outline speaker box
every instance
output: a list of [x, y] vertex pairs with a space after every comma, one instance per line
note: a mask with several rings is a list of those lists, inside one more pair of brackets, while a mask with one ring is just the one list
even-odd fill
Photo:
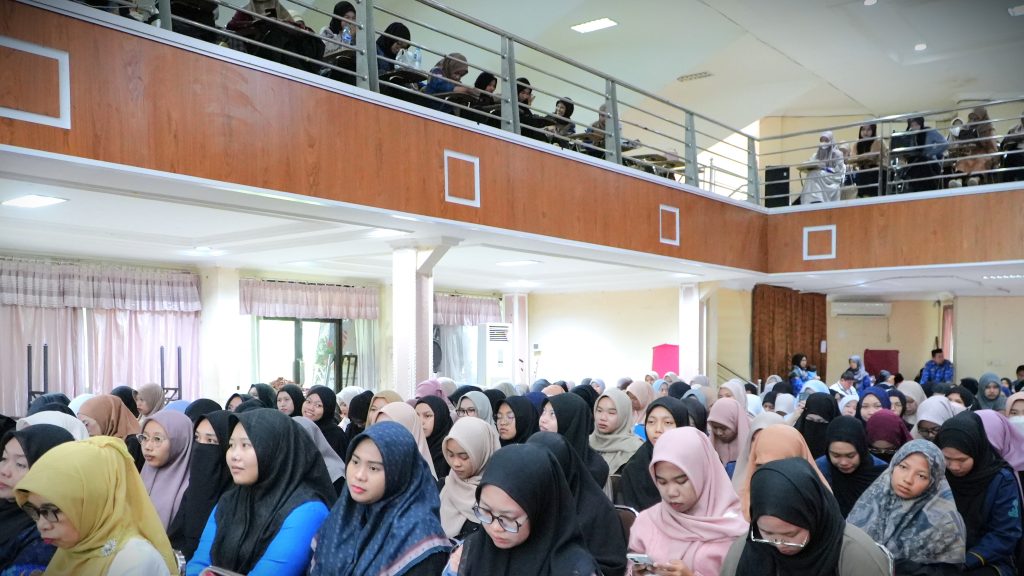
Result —
[[790, 170], [789, 166], [767, 166], [765, 170], [765, 207], [770, 208], [789, 206], [790, 184], [789, 178]]

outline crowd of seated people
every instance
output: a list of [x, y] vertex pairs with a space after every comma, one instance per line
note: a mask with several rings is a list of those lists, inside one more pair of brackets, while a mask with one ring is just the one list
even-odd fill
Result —
[[[952, 384], [953, 365], [937, 351], [916, 382], [882, 370], [873, 376], [857, 355], [833, 387], [818, 379], [800, 354], [788, 379], [770, 375], [763, 389], [735, 378], [714, 387], [702, 375], [685, 382], [672, 373], [620, 379], [615, 387], [590, 377], [579, 384], [538, 380], [530, 387], [505, 382], [487, 390], [441, 378], [421, 382], [407, 400], [392, 390], [302, 388], [281, 380], [234, 394], [223, 405], [212, 400], [165, 402], [163, 389], [153, 384], [72, 400], [60, 392], [37, 397], [23, 419], [1, 419], [11, 428], [0, 431], [0, 574], [87, 574], [95, 576], [201, 574], [208, 569], [255, 575], [589, 575], [836, 574], [841, 576], [1018, 574], [1022, 557], [1021, 479], [1024, 474], [1024, 365], [1014, 379], [989, 373]], [[138, 466], [128, 440], [137, 440], [144, 461]]]

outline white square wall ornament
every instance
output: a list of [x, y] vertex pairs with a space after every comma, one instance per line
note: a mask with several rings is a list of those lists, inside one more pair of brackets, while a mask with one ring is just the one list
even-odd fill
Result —
[[680, 208], [667, 205], [659, 205], [659, 228], [660, 242], [667, 245], [680, 246]]
[[[481, 204], [480, 191], [480, 161], [478, 157], [446, 149], [444, 149], [445, 201], [452, 203], [478, 208]], [[472, 164], [473, 172], [473, 185], [472, 196], [460, 194], [462, 190], [456, 190], [449, 173], [454, 172], [455, 163], [464, 163]]]
[[[802, 251], [803, 260], [807, 261], [816, 260], [820, 260], [835, 259], [837, 251], [836, 225], [825, 225], [823, 226], [812, 226], [803, 228]], [[830, 250], [825, 253], [810, 254], [809, 250], [810, 244], [810, 235], [813, 233], [828, 233]]]
[[71, 129], [71, 114], [70, 65], [68, 52], [27, 42], [6, 36], [0, 36], [0, 46], [19, 51], [55, 60], [57, 64], [58, 116], [53, 116], [0, 106], [0, 117], [4, 117], [23, 121], [66, 129]]

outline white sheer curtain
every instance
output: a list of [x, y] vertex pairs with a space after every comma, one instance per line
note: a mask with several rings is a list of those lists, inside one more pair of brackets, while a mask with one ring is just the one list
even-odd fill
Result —
[[33, 388], [41, 391], [43, 386], [42, 345], [48, 343], [49, 371], [49, 392], [63, 392], [71, 398], [85, 390], [85, 381], [82, 363], [80, 311], [69, 308], [52, 308], [0, 305], [0, 390], [0, 413], [15, 416], [26, 415], [28, 401], [27, 374], [27, 345], [33, 345]]
[[267, 317], [288, 317], [304, 319], [376, 319], [379, 314], [378, 287], [353, 287], [295, 282], [262, 280], [248, 278], [240, 280], [240, 314]]
[[454, 326], [440, 325], [439, 330], [439, 335], [442, 358], [439, 375], [451, 378], [459, 385], [468, 384], [477, 384], [477, 341], [479, 330], [476, 326]]
[[434, 293], [434, 323], [439, 325], [456, 326], [475, 326], [480, 324], [502, 322], [499, 298], [490, 297], [480, 297]]
[[94, 393], [108, 392], [116, 386], [125, 385], [135, 388], [149, 382], [160, 383], [160, 346], [165, 350], [164, 386], [168, 388], [178, 387], [177, 347], [181, 346], [182, 362], [182, 382], [181, 399], [198, 399], [199, 387], [199, 347], [200, 315], [194, 312], [143, 312], [128, 310], [89, 310], [86, 315], [89, 367], [89, 377]]
[[368, 390], [378, 390], [378, 373], [377, 340], [378, 320], [356, 319], [352, 321], [355, 339], [354, 343], [355, 353], [358, 360], [356, 379], [356, 385]]

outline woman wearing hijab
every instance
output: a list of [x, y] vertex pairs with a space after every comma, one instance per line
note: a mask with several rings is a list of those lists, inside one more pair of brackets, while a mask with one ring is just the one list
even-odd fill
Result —
[[111, 391], [111, 395], [119, 397], [133, 415], [137, 418], [141, 415], [137, 404], [137, 391], [128, 386], [118, 386]]
[[305, 399], [302, 389], [294, 384], [285, 384], [276, 394], [276, 403], [274, 407], [289, 417], [302, 416], [302, 409]]
[[991, 410], [1002, 411], [1005, 409], [1007, 397], [1003, 394], [999, 376], [992, 372], [988, 372], [979, 377], [979, 383], [980, 393], [976, 399], [978, 410]]
[[749, 526], [740, 514], [740, 502], [707, 436], [692, 428], [678, 428], [667, 431], [654, 451], [649, 471], [660, 493], [661, 502], [639, 514], [630, 532], [629, 551], [648, 555], [654, 562], [654, 566], [633, 567], [633, 574], [660, 574], [673, 567], [688, 570], [693, 574], [719, 574], [725, 556], [733, 542], [746, 534]]
[[690, 385], [684, 382], [680, 381], [672, 382], [668, 387], [668, 395], [678, 399], [682, 399], [687, 392], [691, 389]]
[[626, 572], [627, 537], [623, 531], [614, 528], [621, 523], [614, 507], [601, 487], [597, 485], [587, 471], [583, 463], [564, 437], [551, 432], [539, 432], [530, 438], [527, 444], [544, 447], [554, 456], [560, 467], [574, 502], [577, 522], [586, 547], [597, 562], [603, 576], [623, 576]]
[[776, 395], [775, 408], [775, 412], [780, 415], [788, 421], [793, 421], [797, 416], [797, 401], [794, 395], [787, 393], [780, 393]]
[[856, 417], [860, 399], [858, 395], [849, 395], [841, 398], [838, 403], [839, 414], [847, 416]]
[[1010, 466], [1018, 475], [1024, 485], [1024, 433], [1014, 426], [1002, 413], [990, 410], [981, 410], [977, 412], [983, 423], [987, 437], [993, 448]]
[[530, 436], [539, 430], [539, 415], [537, 410], [528, 398], [521, 396], [507, 397], [499, 406], [496, 416], [497, 429], [501, 446], [525, 443]]
[[192, 402], [183, 413], [192, 421], [193, 425], [198, 422], [201, 417], [213, 412], [221, 410], [221, 406], [215, 401], [210, 399], [202, 398]]
[[136, 465], [136, 469], [141, 471], [144, 461], [141, 444], [137, 437], [141, 430], [139, 423], [119, 398], [111, 395], [102, 395], [91, 398], [82, 405], [78, 412], [78, 417], [86, 427], [91, 436], [111, 436], [123, 440]]
[[388, 389], [380, 391], [374, 394], [371, 400], [368, 412], [366, 418], [366, 428], [370, 427], [376, 422], [378, 412], [387, 404], [399, 402], [403, 402], [402, 398], [396, 391]]
[[880, 410], [866, 423], [866, 433], [870, 451], [876, 456], [888, 463], [897, 450], [912, 439], [902, 419], [889, 410]]
[[411, 40], [411, 34], [407, 26], [399, 22], [393, 22], [387, 26], [384, 32], [376, 40], [377, 65], [379, 74], [393, 72], [395, 68], [395, 60], [400, 52], [408, 47]]
[[978, 408], [977, 396], [967, 387], [961, 384], [953, 387], [944, 395], [953, 403], [963, 405], [967, 410], [974, 410]]
[[758, 576], [768, 574], [788, 574], [804, 576], [886, 576], [890, 574], [888, 557], [861, 529], [844, 521], [838, 504], [813, 465], [799, 457], [766, 463], [753, 474], [750, 486], [750, 530], [747, 536], [736, 541], [730, 549], [723, 564], [721, 576]]
[[[461, 83], [463, 78], [469, 71], [468, 59], [460, 53], [452, 53], [446, 55], [429, 71], [430, 77], [423, 90], [424, 94], [436, 94], [469, 93], [471, 89]], [[431, 99], [428, 106], [445, 113], [451, 114], [455, 113], [455, 109], [449, 104]]]
[[826, 432], [827, 452], [816, 460], [816, 465], [831, 488], [839, 504], [842, 515], [846, 517], [864, 492], [887, 467], [887, 463], [870, 452], [864, 425], [856, 419], [849, 416], [839, 416], [830, 423]]
[[27, 415], [31, 415], [43, 410], [44, 406], [55, 403], [68, 407], [70, 403], [70, 400], [64, 393], [57, 392], [53, 393], [49, 393], [38, 396], [34, 399], [30, 403]]
[[570, 393], [577, 394], [587, 402], [588, 406], [593, 411], [599, 398], [604, 392], [598, 392], [595, 388], [588, 384], [586, 385], [581, 384], [574, 387], [570, 391]]
[[849, 515], [848, 522], [863, 529], [872, 539], [886, 548], [895, 557], [895, 574], [915, 576], [959, 574], [965, 557], [965, 527], [945, 476], [946, 462], [941, 452], [933, 443], [923, 440], [915, 440], [901, 447], [887, 468], [866, 490]]
[[493, 412], [490, 400], [480, 391], [469, 391], [462, 396], [457, 405], [456, 415], [459, 419], [466, 416], [479, 418], [489, 423], [494, 423]]
[[785, 424], [784, 418], [778, 414], [773, 412], [766, 412], [752, 419], [750, 428], [749, 437], [743, 441], [742, 448], [736, 462], [736, 466], [732, 475], [732, 484], [735, 490], [739, 490], [744, 485], [747, 475], [747, 468], [749, 463], [751, 450], [754, 442], [761, 431], [770, 426], [781, 424]]
[[917, 410], [917, 423], [911, 434], [913, 438], [920, 438], [934, 441], [942, 425], [949, 419], [965, 410], [962, 405], [951, 402], [944, 396], [934, 396], [925, 400]]
[[612, 388], [599, 397], [594, 409], [595, 431], [590, 435], [589, 444], [606, 462], [611, 474], [619, 474], [620, 468], [628, 462], [643, 443], [642, 439], [633, 434], [631, 422], [631, 401], [626, 393]]
[[654, 448], [661, 437], [668, 431], [672, 429], [690, 426], [691, 408], [684, 403], [670, 397], [657, 399], [648, 406], [645, 427], [646, 440], [634, 454], [622, 469], [620, 486], [621, 496], [621, 503], [640, 511], [645, 510], [658, 503], [661, 499], [660, 493], [655, 485], [649, 469], [653, 455]]
[[335, 493], [324, 462], [309, 436], [291, 419], [275, 409], [261, 409], [229, 416], [230, 436], [226, 459], [236, 486], [222, 496], [210, 516], [195, 554], [187, 565], [186, 574], [197, 576], [207, 567], [214, 566], [241, 573], [256, 575], [297, 576], [305, 573], [310, 561], [310, 543], [335, 500]]
[[825, 131], [820, 135], [818, 148], [806, 163], [812, 167], [806, 174], [800, 200], [801, 205], [824, 202], [834, 202], [840, 200], [841, 194], [841, 187], [846, 175], [846, 168], [843, 154], [835, 144], [833, 135], [831, 131]]
[[829, 394], [815, 393], [808, 397], [803, 410], [793, 427], [804, 437], [813, 458], [817, 459], [826, 453], [828, 446], [826, 431], [830, 422], [839, 415], [838, 407], [835, 399]]
[[886, 390], [890, 403], [890, 410], [902, 419], [904, 417], [906, 408], [906, 396], [899, 390], [895, 388], [891, 388]]
[[[482, 389], [476, 386], [470, 385], [464, 385], [458, 387], [448, 398], [452, 405], [457, 407], [465, 394], [472, 391], [482, 392]], [[545, 385], [549, 385], [545, 379]]]
[[429, 396], [433, 396], [441, 398], [445, 397], [443, 389], [440, 383], [435, 379], [430, 379], [421, 382], [415, 387], [414, 398], [418, 400]]
[[995, 451], [987, 438], [981, 418], [973, 412], [963, 412], [945, 421], [935, 440], [947, 462], [946, 476], [952, 490], [956, 505], [965, 523], [967, 551], [963, 566], [964, 572], [977, 570], [981, 567], [994, 568], [1000, 573], [1013, 573], [1017, 548], [1022, 537], [1020, 488], [1015, 473]]
[[[343, 456], [346, 452], [349, 436], [339, 427], [335, 416], [337, 409], [337, 397], [333, 390], [324, 386], [314, 386], [309, 392], [302, 405], [302, 415], [317, 424], [328, 443], [338, 456]], [[353, 423], [366, 421], [352, 417]], [[365, 392], [357, 397], [364, 395], [370, 397], [373, 393]], [[365, 418], [365, 410], [362, 417]]]
[[634, 426], [638, 424], [643, 425], [645, 419], [647, 406], [656, 399], [653, 387], [645, 381], [635, 381], [627, 386], [626, 392], [631, 401], [632, 411], [632, 417], [630, 425]]
[[159, 384], [153, 383], [148, 383], [141, 386], [138, 390], [136, 396], [136, 403], [140, 418], [144, 419], [149, 416], [153, 415], [163, 409], [166, 403], [165, 393], [163, 389]]
[[465, 417], [454, 424], [444, 441], [444, 455], [450, 468], [449, 473], [440, 494], [440, 519], [446, 535], [451, 538], [461, 541], [481, 526], [473, 511], [476, 492], [485, 469], [491, 458], [500, 448], [497, 432], [494, 427], [479, 419]]
[[890, 411], [891, 405], [887, 391], [878, 387], [867, 387], [861, 394], [860, 400], [858, 404], [857, 417], [866, 424], [871, 418], [875, 414], [882, 410]]
[[345, 465], [341, 457], [336, 454], [327, 442], [326, 439], [314, 422], [302, 416], [294, 416], [293, 421], [301, 427], [310, 437], [318, 452], [323, 459], [336, 494], [340, 496], [344, 487], [344, 471]]
[[916, 427], [918, 411], [921, 405], [927, 398], [922, 387], [917, 382], [910, 380], [905, 380], [899, 384], [897, 389], [905, 395], [903, 419], [912, 431]]
[[263, 383], [255, 383], [257, 384], [252, 384], [248, 392], [250, 396], [259, 400], [264, 406], [266, 408], [277, 409], [277, 393], [271, 385]]
[[[346, 429], [347, 439], [353, 438], [364, 431], [367, 425], [367, 416], [369, 411], [369, 407], [374, 393], [368, 390], [356, 395], [349, 404], [349, 425]], [[306, 405], [308, 406], [310, 401], [308, 395]]]
[[191, 449], [188, 485], [183, 496], [179, 510], [168, 531], [173, 548], [182, 552], [186, 560], [191, 560], [199, 544], [200, 538], [211, 514], [220, 497], [234, 484], [226, 459], [230, 434], [229, 421], [230, 411], [220, 410], [199, 417], [194, 428], [194, 442]]
[[855, 385], [858, 390], [864, 390], [872, 385], [871, 377], [864, 367], [863, 361], [859, 355], [851, 355], [848, 359], [848, 366], [849, 370], [855, 373]]
[[[462, 576], [509, 576], [527, 574], [534, 576], [594, 575], [600, 573], [597, 562], [587, 550], [578, 525], [574, 501], [557, 460], [547, 449], [529, 444], [504, 447], [494, 455], [480, 483], [475, 512], [484, 529], [474, 533], [465, 542], [457, 572]], [[572, 398], [574, 395], [562, 395], [557, 398]]]
[[717, 393], [717, 398], [733, 398], [745, 406], [746, 404], [746, 391], [744, 385], [744, 381], [739, 379], [730, 379], [720, 386]]
[[164, 528], [167, 530], [179, 509], [190, 479], [189, 466], [193, 441], [193, 425], [191, 420], [182, 413], [170, 411], [162, 411], [147, 419], [140, 437], [145, 463], [141, 471], [142, 480]]
[[788, 393], [798, 396], [801, 393], [804, 383], [810, 379], [809, 374], [807, 370], [808, 362], [806, 355], [802, 354], [795, 354], [792, 359], [792, 369], [788, 376], [788, 380], [793, 390]]
[[476, 106], [489, 106], [498, 103], [494, 96], [498, 83], [498, 79], [490, 72], [482, 71], [479, 74], [474, 82], [474, 87], [476, 90], [477, 101]]
[[437, 474], [438, 478], [447, 478], [450, 469], [444, 453], [443, 444], [453, 425], [452, 413], [446, 398], [427, 396], [418, 400], [415, 407], [415, 412], [419, 415], [434, 469]]
[[97, 395], [89, 393], [84, 393], [79, 395], [72, 399], [68, 407], [77, 415], [79, 410], [84, 403]]
[[594, 430], [593, 415], [582, 398], [571, 394], [561, 394], [547, 399], [542, 408], [539, 421], [539, 429], [548, 432], [556, 432], [566, 437], [570, 444], [584, 462], [594, 479], [600, 486], [604, 486], [607, 481], [609, 473], [608, 463], [589, 445], [589, 436]]
[[238, 407], [245, 402], [253, 399], [252, 395], [237, 392], [232, 394], [224, 405], [224, 409], [232, 412], [236, 411]]
[[488, 398], [492, 411], [492, 415], [496, 413], [498, 406], [506, 397], [502, 391], [495, 389], [488, 389], [481, 392]]
[[732, 398], [723, 397], [718, 399], [712, 407], [708, 419], [708, 424], [712, 444], [731, 479], [736, 461], [742, 449], [742, 443], [750, 434], [750, 421], [745, 408]]
[[433, 464], [433, 460], [426, 441], [422, 423], [414, 408], [403, 402], [393, 402], [382, 407], [373, 424], [389, 420], [397, 422], [413, 435], [421, 456], [427, 464], [431, 474], [437, 480], [438, 476]]
[[[328, 24], [319, 33], [324, 39], [325, 50], [323, 55], [325, 59], [345, 50], [354, 49], [358, 26], [356, 22], [356, 10], [352, 3], [344, 0], [336, 3], [333, 9], [333, 16]], [[346, 42], [348, 46], [341, 44]]]
[[51, 449], [61, 444], [75, 441], [70, 433], [55, 425], [39, 424], [23, 430], [7, 432], [0, 441], [2, 456], [0, 460], [0, 535], [0, 574], [18, 575], [44, 571], [56, 551], [54, 546], [43, 541], [35, 522], [16, 504], [14, 488], [41, 456]]
[[351, 401], [357, 396], [366, 390], [358, 386], [348, 386], [337, 393], [337, 402], [339, 411], [342, 419], [340, 425], [343, 430], [347, 431], [349, 425], [351, 421], [349, 414]]
[[823, 485], [828, 486], [827, 481], [817, 468], [816, 463], [801, 435], [793, 427], [783, 424], [775, 424], [767, 427], [761, 431], [752, 443], [743, 481], [737, 490], [741, 500], [741, 504], [745, 515], [749, 512], [751, 478], [759, 468], [770, 462], [792, 458], [801, 458], [807, 461], [813, 467]]
[[346, 488], [316, 536], [315, 551], [309, 572], [310, 576], [358, 576], [384, 574], [415, 576], [435, 576], [441, 572], [446, 560], [449, 545], [439, 518], [440, 502], [434, 482], [425, 463], [418, 453], [415, 440], [402, 426], [393, 422], [380, 422], [352, 439], [347, 457]]
[[75, 441], [84, 440], [90, 437], [90, 433], [83, 422], [77, 418], [60, 412], [48, 411], [44, 411], [19, 419], [16, 424], [17, 431], [21, 431], [33, 425], [46, 424], [57, 426], [64, 429], [69, 432]]
[[122, 440], [104, 436], [77, 442], [66, 442], [47, 451], [16, 486], [15, 496], [19, 505], [34, 519], [42, 537], [53, 542], [58, 548], [46, 569], [46, 574], [114, 576], [125, 574], [141, 574], [167, 576], [179, 570], [167, 536]]

